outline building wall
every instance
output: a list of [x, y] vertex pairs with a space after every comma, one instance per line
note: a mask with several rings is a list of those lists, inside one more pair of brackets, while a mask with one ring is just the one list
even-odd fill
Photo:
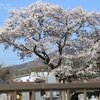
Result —
[[28, 74], [20, 76], [13, 78], [13, 81], [16, 82], [29, 82], [27, 81], [32, 82], [35, 80], [37, 79], [35, 78], [40, 78], [44, 79], [49, 75], [48, 72], [41, 72], [35, 73], [37, 72], [31, 72], [31, 74]]

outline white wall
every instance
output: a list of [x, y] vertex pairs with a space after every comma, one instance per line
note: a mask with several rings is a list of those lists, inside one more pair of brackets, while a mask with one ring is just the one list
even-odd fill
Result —
[[35, 73], [37, 72], [31, 72], [31, 74], [23, 75], [14, 79], [12, 79], [16, 82], [22, 82], [20, 81], [27, 82], [29, 80], [31, 82], [35, 81], [37, 79], [35, 78], [40, 78], [44, 79], [48, 76], [48, 72], [41, 72]]

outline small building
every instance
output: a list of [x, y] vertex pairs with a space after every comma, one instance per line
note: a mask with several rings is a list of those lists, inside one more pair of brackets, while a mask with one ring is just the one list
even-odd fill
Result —
[[10, 82], [14, 81], [15, 82], [34, 82], [37, 78], [41, 79], [39, 78], [43, 79], [47, 79], [45, 78], [49, 75], [48, 72], [36, 72], [38, 73], [34, 72], [29, 73], [31, 74], [26, 74], [14, 77], [8, 81]]

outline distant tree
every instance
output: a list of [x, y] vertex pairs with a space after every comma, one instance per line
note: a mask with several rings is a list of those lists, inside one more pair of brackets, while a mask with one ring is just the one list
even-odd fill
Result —
[[[6, 19], [4, 27], [1, 27], [0, 36], [0, 42], [4, 44], [4, 48], [5, 50], [9, 48], [11, 46], [13, 47], [13, 51], [18, 51], [18, 54], [22, 60], [26, 57], [32, 57], [34, 53], [35, 55], [43, 60], [45, 64], [49, 66], [54, 72], [56, 75], [58, 72], [62, 72], [66, 77], [66, 73], [70, 79], [72, 75], [73, 77], [72, 69], [76, 76], [82, 76], [78, 74], [83, 72], [84, 76], [86, 72], [93, 74], [93, 72], [97, 72], [96, 68], [92, 68], [96, 66], [97, 56], [97, 51], [99, 51], [100, 49], [100, 45], [99, 47], [100, 41], [100, 13], [96, 11], [87, 12], [86, 10], [80, 7], [71, 10], [69, 9], [65, 10], [58, 5], [51, 5], [48, 3], [37, 2], [32, 4], [26, 8], [23, 8], [19, 10], [10, 10], [8, 19]], [[78, 72], [76, 71], [79, 70]]]
[[46, 67], [42, 66], [37, 66], [39, 67], [30, 68], [30, 71], [33, 72], [48, 72], [50, 70]]
[[[9, 67], [7, 67], [5, 66], [4, 68], [3, 64], [0, 69], [0, 78], [5, 81], [9, 81], [9, 79], [11, 79], [14, 74], [13, 75], [14, 71], [13, 68]], [[3, 67], [2, 68], [2, 66], [3, 66]]]

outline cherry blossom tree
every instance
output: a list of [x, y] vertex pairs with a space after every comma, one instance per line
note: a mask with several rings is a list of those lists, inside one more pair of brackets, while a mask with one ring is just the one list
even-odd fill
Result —
[[69, 9], [64, 10], [63, 8], [58, 5], [52, 5], [48, 3], [43, 3], [39, 1], [35, 3], [33, 3], [26, 8], [22, 8], [19, 10], [10, 10], [9, 12], [9, 16], [5, 21], [5, 26], [1, 27], [0, 36], [0, 43], [4, 44], [4, 48], [5, 50], [12, 46], [13, 47], [13, 51], [17, 51], [20, 58], [23, 59], [26, 57], [32, 57], [34, 53], [37, 57], [38, 57], [42, 59], [45, 64], [49, 66], [49, 68], [57, 73], [57, 70], [62, 71], [66, 71], [67, 75], [69, 75], [73, 68], [73, 73], [74, 71], [73, 67], [74, 68], [79, 70], [79, 74], [83, 69], [88, 66], [88, 68], [87, 72], [89, 72], [88, 70], [92, 69], [91, 73], [95, 71], [95, 68], [93, 71], [93, 67], [96, 66], [97, 57], [97, 53], [100, 49], [99, 45], [100, 43], [100, 13], [96, 11], [87, 12], [86, 9], [79, 7], [71, 10]]

